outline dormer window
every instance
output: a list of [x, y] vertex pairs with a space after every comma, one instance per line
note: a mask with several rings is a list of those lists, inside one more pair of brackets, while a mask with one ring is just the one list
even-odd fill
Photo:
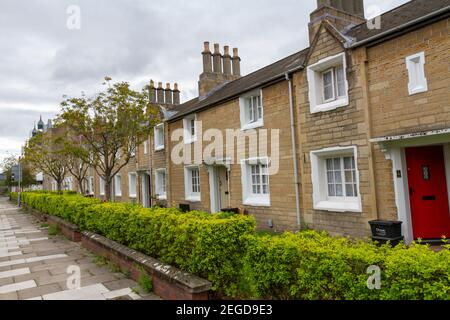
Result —
[[329, 111], [349, 104], [348, 91], [348, 84], [346, 76], [346, 64], [345, 53], [343, 53], [338, 55], [326, 58], [308, 67], [307, 73], [309, 88], [309, 100], [311, 113], [315, 113]]
[[263, 91], [259, 90], [240, 97], [240, 106], [241, 130], [247, 130], [252, 129], [263, 126], [263, 109], [262, 92]]

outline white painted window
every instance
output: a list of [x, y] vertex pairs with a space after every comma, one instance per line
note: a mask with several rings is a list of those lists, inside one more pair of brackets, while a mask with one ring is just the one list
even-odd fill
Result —
[[408, 72], [409, 81], [408, 86], [408, 91], [410, 95], [428, 91], [427, 80], [425, 76], [425, 52], [422, 52], [406, 57], [406, 64]]
[[121, 175], [117, 174], [114, 178], [114, 183], [115, 195], [119, 197], [123, 196], [122, 195], [122, 190], [121, 186], [122, 182]]
[[192, 166], [188, 167], [185, 167], [185, 197], [187, 201], [197, 202], [201, 201], [200, 182], [200, 174], [199, 167], [197, 166]]
[[129, 184], [129, 197], [132, 198], [136, 198], [137, 196], [137, 177], [136, 173], [130, 173], [128, 174]]
[[240, 111], [241, 129], [246, 130], [253, 129], [264, 125], [263, 118], [263, 109], [262, 90], [258, 90], [251, 93], [245, 95], [240, 98]]
[[155, 149], [156, 151], [163, 150], [165, 146], [164, 141], [164, 124], [160, 124], [154, 127], [154, 139]]
[[349, 105], [348, 88], [348, 83], [346, 75], [346, 63], [345, 52], [337, 55], [323, 59], [307, 68], [307, 74], [309, 90], [310, 113], [315, 113], [328, 111]]
[[105, 179], [102, 177], [100, 177], [100, 183], [99, 181], [100, 189], [100, 195], [103, 196], [104, 196], [106, 192], [106, 188]]
[[267, 158], [257, 158], [255, 159], [242, 160], [241, 164], [242, 176], [243, 198], [243, 202], [245, 205], [258, 206], [270, 206], [270, 198], [269, 179], [268, 162]]
[[156, 194], [157, 198], [161, 200], [165, 200], [167, 198], [166, 193], [166, 169], [157, 169], [155, 172], [155, 182]]
[[187, 144], [192, 143], [197, 141], [197, 124], [196, 115], [191, 115], [183, 119], [184, 135], [184, 143]]
[[357, 151], [356, 147], [335, 147], [311, 152], [312, 184], [313, 182], [313, 201], [314, 209], [319, 210], [342, 212], [361, 212], [361, 202], [359, 190], [359, 175], [357, 165]]
[[56, 181], [52, 181], [51, 186], [51, 190], [53, 191], [57, 191], [57, 182]]
[[145, 140], [143, 143], [143, 148], [144, 154], [148, 154], [148, 140]]
[[90, 176], [88, 179], [88, 194], [90, 195], [94, 195], [94, 177]]

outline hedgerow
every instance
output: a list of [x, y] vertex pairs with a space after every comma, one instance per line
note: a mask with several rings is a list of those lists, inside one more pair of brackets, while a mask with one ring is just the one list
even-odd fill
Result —
[[76, 224], [82, 229], [94, 232], [172, 265], [210, 280], [213, 285], [213, 290], [225, 295], [232, 296], [237, 294], [239, 275], [242, 265], [242, 258], [245, 252], [244, 236], [255, 233], [255, 222], [252, 217], [235, 215], [223, 214], [210, 215], [203, 212], [182, 213], [176, 209], [153, 208], [147, 209], [137, 205], [121, 203], [102, 203], [98, 200], [91, 198], [84, 198], [80, 196], [33, 193], [27, 193], [22, 200], [29, 206], [47, 214], [58, 216]]
[[[95, 232], [134, 249], [207, 279], [213, 283], [213, 291], [229, 297], [273, 299], [342, 300], [382, 299], [387, 300], [410, 299], [450, 299], [450, 247], [446, 246], [438, 253], [432, 251], [427, 246], [416, 244], [407, 247], [403, 245], [392, 248], [387, 245], [381, 247], [369, 242], [330, 237], [325, 233], [310, 231], [273, 236], [267, 235], [262, 236], [255, 233], [255, 222], [252, 217], [226, 214], [208, 214], [204, 212], [182, 213], [174, 208], [159, 208], [145, 209], [138, 205], [119, 203], [102, 203], [98, 200], [79, 196], [41, 193], [23, 193], [23, 201], [29, 206], [42, 212], [60, 217], [79, 225], [81, 229]], [[381, 271], [381, 290], [371, 290], [367, 286], [369, 266], [377, 266]]]

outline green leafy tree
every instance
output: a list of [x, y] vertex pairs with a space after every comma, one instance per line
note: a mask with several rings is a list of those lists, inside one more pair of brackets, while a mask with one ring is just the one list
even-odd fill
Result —
[[[12, 177], [13, 167], [18, 166], [19, 162], [19, 157], [14, 155], [10, 155], [4, 159], [0, 165], [4, 173], [5, 177], [4, 185], [9, 186], [18, 186], [18, 182], [19, 178], [18, 176]], [[28, 187], [36, 183], [35, 178], [31, 169], [31, 168], [24, 163], [21, 163], [21, 172], [22, 170], [21, 178], [21, 186]]]
[[146, 140], [159, 120], [159, 109], [155, 106], [151, 105], [147, 88], [139, 92], [132, 89], [127, 82], [111, 84], [111, 78], [106, 77], [104, 85], [107, 86], [104, 90], [92, 97], [82, 96], [78, 98], [67, 97], [61, 104], [62, 108], [62, 113], [59, 118], [66, 123], [75, 134], [83, 139], [95, 170], [105, 180], [105, 192], [107, 200], [111, 200], [112, 180], [117, 173], [130, 162], [135, 155], [137, 146]]
[[42, 132], [31, 138], [26, 145], [24, 155], [24, 162], [36, 171], [40, 171], [54, 179], [57, 185], [57, 190], [62, 192], [62, 184], [68, 172], [68, 163], [66, 154], [64, 152], [64, 144], [62, 139], [63, 133], [60, 128], [54, 126], [50, 131], [43, 133]]

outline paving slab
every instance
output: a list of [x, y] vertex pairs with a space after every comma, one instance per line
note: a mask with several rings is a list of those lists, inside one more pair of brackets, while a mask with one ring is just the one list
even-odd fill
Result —
[[[48, 236], [48, 228], [41, 228], [42, 223], [30, 215], [21, 210], [17, 210], [14, 205], [5, 198], [0, 198], [0, 300], [122, 300], [159, 299], [159, 297], [136, 290], [138, 284], [121, 273], [116, 273], [107, 265], [99, 265], [95, 263], [96, 255], [82, 248], [80, 244], [71, 242], [61, 235]], [[67, 281], [73, 274], [68, 274], [68, 268], [74, 266], [79, 267], [81, 288], [74, 290], [68, 290]]]

